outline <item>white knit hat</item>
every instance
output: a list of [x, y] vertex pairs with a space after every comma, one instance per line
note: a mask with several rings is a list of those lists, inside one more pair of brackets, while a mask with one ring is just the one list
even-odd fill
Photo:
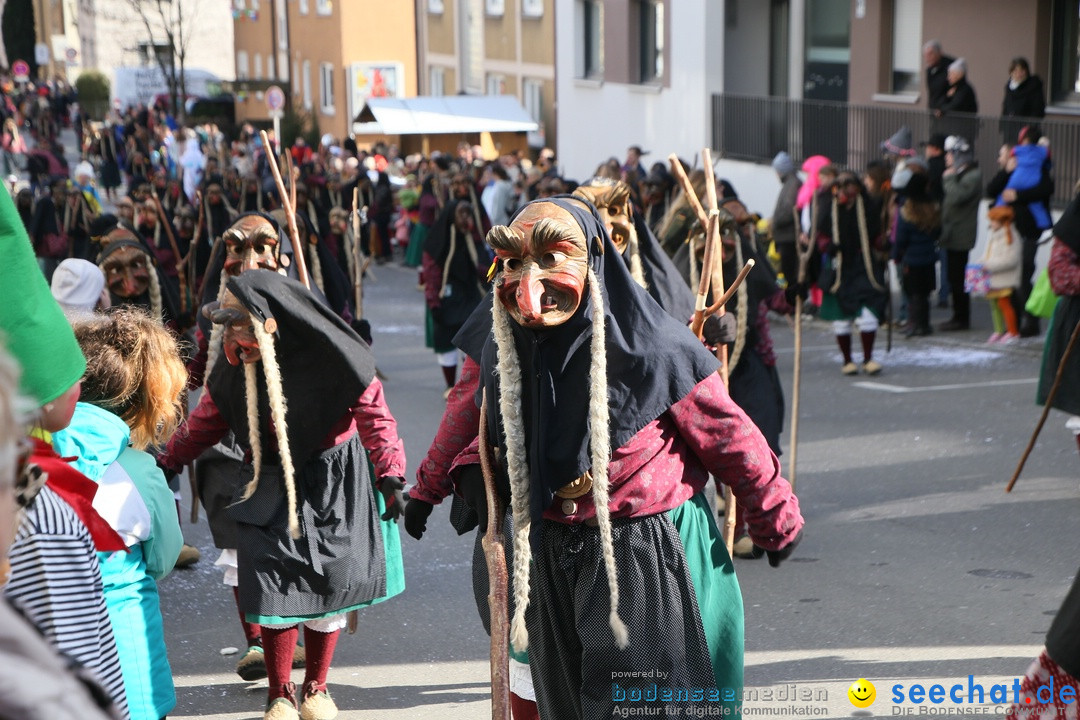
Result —
[[54, 272], [51, 283], [51, 291], [53, 296], [67, 314], [83, 314], [92, 312], [100, 299], [105, 285], [105, 278], [100, 268], [85, 259], [69, 258], [61, 262]]

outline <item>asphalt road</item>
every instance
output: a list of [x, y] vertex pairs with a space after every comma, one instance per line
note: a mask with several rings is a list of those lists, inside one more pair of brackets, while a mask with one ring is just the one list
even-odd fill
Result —
[[[1079, 457], [1060, 413], [1053, 413], [1015, 491], [1007, 496], [1003, 491], [1039, 415], [1033, 400], [1042, 348], [1037, 339], [1007, 348], [982, 344], [991, 329], [985, 303], [975, 300], [976, 331], [912, 340], [897, 337], [889, 354], [881, 336], [876, 356], [886, 368], [878, 377], [842, 377], [835, 345], [825, 323], [805, 323], [797, 489], [807, 523], [804, 541], [789, 562], [774, 570], [762, 559], [736, 561], [746, 609], [746, 685], [760, 694], [746, 705], [772, 717], [794, 717], [793, 697], [815, 717], [886, 716], [904, 711], [889, 700], [893, 684], [966, 682], [969, 674], [986, 687], [1021, 676], [1040, 649], [1045, 632], [1076, 571]], [[403, 536], [407, 584], [404, 595], [361, 612], [358, 633], [341, 638], [328, 682], [344, 719], [438, 718], [442, 720], [489, 717], [487, 641], [477, 617], [470, 582], [472, 537], [457, 537], [447, 522], [447, 505], [436, 509], [422, 543]], [[169, 654], [177, 687], [175, 718], [261, 718], [266, 682], [246, 683], [233, 672], [237, 655], [222, 656], [222, 648], [244, 645], [231, 595], [223, 585], [206, 525], [185, 526], [186, 539], [203, 550], [203, 560], [192, 569], [177, 571], [160, 584]], [[398, 421], [412, 474], [433, 437], [443, 408], [441, 372], [423, 343], [422, 302], [414, 270], [386, 264], [367, 286], [366, 303], [389, 404]], [[787, 320], [772, 322], [781, 373], [790, 403], [793, 333]], [[844, 693], [861, 676], [877, 684], [877, 701], [866, 711], [855, 711]], [[915, 714], [929, 706], [907, 704]]]

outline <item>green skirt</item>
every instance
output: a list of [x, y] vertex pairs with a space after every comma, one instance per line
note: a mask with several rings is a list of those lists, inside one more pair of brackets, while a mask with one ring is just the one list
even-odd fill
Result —
[[[737, 701], [722, 704], [730, 708], [729, 714], [734, 716], [740, 707], [743, 685], [744, 619], [743, 602], [733, 563], [728, 553], [703, 490], [680, 506], [669, 511], [669, 516], [682, 541], [691, 579], [695, 592], [717, 687], [724, 695], [724, 689], [731, 688]], [[510, 643], [510, 656], [519, 662], [528, 664], [528, 653], [516, 651]]]
[[[728, 553], [703, 490], [680, 506], [668, 512], [683, 542], [686, 559], [697, 600], [717, 686], [723, 694], [725, 688], [734, 689], [736, 698], [741, 698], [743, 685], [744, 618], [742, 597], [732, 560]], [[730, 705], [733, 713], [741, 703], [737, 701], [724, 705]]]
[[408, 245], [405, 254], [405, 265], [409, 267], [418, 267], [421, 265], [424, 243], [428, 232], [428, 228], [417, 221], [413, 224]]

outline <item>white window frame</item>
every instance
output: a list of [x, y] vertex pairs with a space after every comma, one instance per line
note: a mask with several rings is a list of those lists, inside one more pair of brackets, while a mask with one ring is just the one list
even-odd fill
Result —
[[522, 0], [521, 7], [522, 16], [534, 18], [542, 17], [544, 13], [544, 0]]
[[431, 66], [429, 69], [429, 82], [428, 95], [435, 97], [445, 95], [445, 68], [440, 66]]
[[236, 52], [236, 69], [237, 79], [242, 80], [249, 79], [249, 74], [248, 53], [244, 50], [240, 50]]
[[506, 76], [498, 73], [488, 73], [486, 79], [486, 94], [492, 96], [505, 94]]
[[487, 16], [500, 17], [504, 15], [505, 11], [505, 0], [485, 0], [485, 12]]
[[250, 0], [251, 4], [251, 9], [257, 11], [259, 10], [259, 0]]
[[310, 112], [313, 108], [312, 94], [311, 65], [310, 60], [304, 60], [302, 64], [302, 92], [303, 96], [302, 100], [304, 109]]
[[266, 62], [266, 78], [269, 80], [276, 80], [277, 78], [275, 71], [275, 62], [273, 53], [267, 55]]
[[[575, 77], [581, 79], [597, 80], [602, 79], [604, 70], [603, 15], [604, 11], [603, 3], [598, 0], [575, 0], [575, 7], [575, 66]], [[596, 9], [596, 28], [591, 28], [593, 32], [592, 38], [595, 42], [596, 58], [587, 57], [588, 51], [591, 45], [585, 35], [587, 23], [586, 19], [591, 7]], [[589, 67], [589, 62], [592, 58], [596, 61], [596, 67]]]
[[334, 80], [334, 65], [330, 63], [320, 63], [320, 113], [327, 115], [335, 115]]
[[246, 0], [233, 0], [233, 6], [235, 10], [243, 11], [245, 8]]
[[328, 16], [333, 14], [333, 4], [332, 0], [316, 0], [316, 14], [322, 16]]
[[[663, 0], [638, 0], [639, 23], [644, 23], [646, 12], [650, 12], [654, 23], [653, 30], [652, 47], [645, 47], [646, 39], [643, 27], [639, 27], [638, 70], [639, 75], [638, 82], [644, 84], [655, 84], [663, 82], [666, 57], [664, 43], [665, 30], [664, 25], [666, 21], [664, 4]], [[652, 59], [651, 67], [646, 68], [646, 61]]]
[[[892, 7], [893, 14], [892, 45], [892, 53], [888, 91], [895, 95], [918, 95], [923, 81], [922, 39], [921, 35], [924, 4], [923, 0], [893, 0]], [[908, 85], [897, 87], [897, 72], [909, 72], [909, 80]]]
[[522, 103], [524, 108], [533, 120], [539, 123], [542, 123], [543, 103], [543, 81], [527, 78], [522, 80]]
[[263, 66], [261, 53], [253, 53], [253, 57], [252, 61], [253, 65], [253, 71], [252, 78], [257, 81], [263, 80]]
[[292, 79], [291, 86], [293, 91], [294, 97], [300, 94], [301, 90], [301, 79], [299, 61], [297, 60], [293, 60], [292, 67]]
[[443, 0], [428, 0], [428, 12], [432, 14], [440, 14], [444, 13], [444, 4]]
[[300, 15], [307, 15], [309, 12], [309, 0], [298, 0], [298, 11]]

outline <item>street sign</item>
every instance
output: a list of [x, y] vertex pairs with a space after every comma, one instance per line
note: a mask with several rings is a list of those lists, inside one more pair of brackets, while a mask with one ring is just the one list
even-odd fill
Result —
[[285, 106], [285, 92], [278, 86], [274, 85], [269, 87], [266, 91], [265, 96], [265, 101], [268, 108], [271, 112], [279, 112], [283, 110]]
[[20, 60], [16, 60], [12, 65], [12, 71], [16, 82], [26, 82], [29, 80], [30, 68], [27, 62]]
[[51, 57], [48, 45], [44, 43], [37, 43], [35, 46], [35, 60], [39, 65], [43, 65], [49, 63]]
[[66, 49], [65, 54], [67, 61], [72, 62], [76, 60], [78, 52], [75, 48], [70, 47]]

